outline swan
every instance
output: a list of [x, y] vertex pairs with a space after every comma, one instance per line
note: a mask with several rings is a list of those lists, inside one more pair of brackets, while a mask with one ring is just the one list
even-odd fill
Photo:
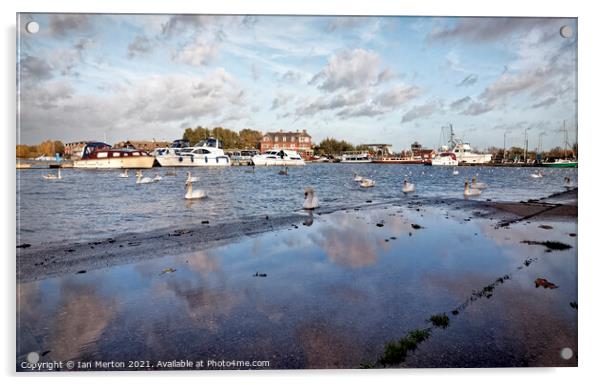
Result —
[[459, 175], [459, 171], [458, 170], [454, 168], [453, 173], [452, 171], [452, 175], [455, 175], [453, 176]]
[[405, 193], [415, 192], [415, 185], [412, 183], [410, 183], [406, 180], [404, 180], [402, 190]]
[[60, 168], [58, 168], [57, 173], [58, 174], [54, 174], [48, 173], [48, 174], [43, 176], [44, 179], [49, 180], [58, 180], [62, 179], [61, 175]]
[[473, 189], [477, 189], [482, 190], [487, 188], [488, 187], [487, 184], [479, 182], [477, 182], [476, 176], [472, 178], [472, 182], [470, 187]]
[[157, 173], [153, 179], [153, 182], [156, 182], [162, 180], [162, 177]]
[[304, 190], [304, 192], [305, 200], [303, 206], [304, 209], [308, 210], [312, 210], [318, 207], [319, 207], [319, 203], [318, 199], [315, 195], [314, 189], [310, 187], [309, 187]]
[[120, 172], [119, 177], [122, 178], [127, 178], [129, 177], [128, 173], [128, 169], [125, 169], [121, 174]]
[[361, 182], [364, 178], [356, 173], [354, 171], [354, 181], [359, 182]]
[[189, 182], [187, 181], [185, 185], [186, 185], [186, 190], [185, 199], [190, 199], [188, 200], [194, 199], [198, 199], [205, 198], [207, 195], [205, 191], [203, 190], [193, 190], [192, 188], [193, 182]]
[[543, 176], [543, 174], [539, 170], [535, 173], [529, 175], [533, 178], [542, 178]]
[[144, 177], [143, 179], [142, 171], [138, 171], [136, 174], [136, 183], [139, 184], [146, 184], [154, 182], [152, 181], [154, 180], [149, 177]]
[[374, 187], [375, 185], [375, 181], [367, 178], [362, 178], [361, 183], [360, 181], [360, 186], [366, 188], [370, 187]]
[[481, 190], [479, 189], [469, 188], [469, 183], [467, 182], [465, 182], [464, 189], [464, 197], [477, 196], [481, 195]]
[[192, 177], [191, 173], [189, 170], [187, 173], [187, 178], [186, 182], [195, 182], [199, 181], [199, 178], [197, 177]]

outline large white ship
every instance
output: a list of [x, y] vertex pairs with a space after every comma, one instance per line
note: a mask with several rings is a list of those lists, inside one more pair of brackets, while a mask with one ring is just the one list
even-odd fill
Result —
[[466, 164], [483, 164], [490, 163], [492, 159], [492, 154], [473, 152], [470, 144], [455, 136], [452, 125], [450, 123], [450, 141], [449, 139], [450, 147], [442, 146], [441, 152], [450, 152], [455, 155], [455, 157], [459, 165]]

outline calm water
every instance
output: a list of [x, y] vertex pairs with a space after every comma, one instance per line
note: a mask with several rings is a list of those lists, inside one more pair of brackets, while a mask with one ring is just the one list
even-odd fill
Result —
[[[386, 201], [402, 197], [401, 185], [405, 176], [417, 186], [417, 192], [411, 197], [462, 197], [464, 181], [478, 174], [478, 180], [490, 186], [478, 199], [517, 200], [542, 197], [563, 190], [563, 177], [569, 175], [576, 181], [577, 169], [542, 169], [546, 176], [541, 179], [529, 178], [534, 168], [508, 168], [470, 167], [458, 168], [460, 176], [451, 176], [452, 169], [419, 165], [331, 164], [309, 164], [304, 167], [290, 168], [288, 176], [277, 175], [279, 168], [256, 168], [256, 173], [249, 173], [249, 167], [234, 167], [222, 169], [186, 168], [177, 169], [177, 176], [164, 176], [174, 169], [158, 168], [146, 171], [145, 176], [163, 175], [163, 181], [148, 185], [137, 185], [133, 176], [127, 179], [118, 178], [120, 170], [98, 171], [67, 169], [62, 172], [63, 180], [48, 181], [41, 178], [50, 170], [17, 170], [17, 191], [18, 243], [36, 243], [68, 239], [76, 241], [109, 236], [124, 232], [135, 232], [168, 227], [194, 225], [203, 220], [214, 222], [232, 221], [251, 216], [264, 215], [282, 215], [298, 210], [303, 205], [303, 189], [308, 186], [314, 186], [323, 208], [336, 208], [362, 203], [367, 200]], [[205, 189], [210, 197], [202, 201], [192, 202], [184, 200], [184, 183], [187, 169], [202, 179], [194, 187]], [[353, 179], [353, 171], [376, 181], [376, 187], [362, 190]]]
[[[567, 234], [578, 231], [576, 222], [545, 221], [553, 230], [539, 228], [537, 223], [522, 223], [495, 230], [493, 220], [471, 218], [467, 212], [450, 210], [445, 206], [422, 208], [420, 212], [406, 207], [340, 212], [315, 217], [313, 225], [267, 233], [222, 247], [183, 255], [170, 255], [154, 260], [18, 285], [18, 363], [31, 351], [47, 352], [41, 361], [62, 360], [210, 360], [270, 360], [270, 368], [344, 367], [352, 368], [377, 359], [388, 341], [398, 339], [410, 330], [426, 327], [430, 315], [452, 310], [477, 291], [507, 273], [512, 277], [494, 290], [492, 297], [479, 299], [451, 319], [448, 329], [436, 329], [430, 338], [408, 357], [405, 365], [414, 367], [447, 366], [549, 366], [576, 365], [576, 356], [564, 361], [559, 352], [568, 347], [577, 353], [577, 311], [568, 305], [577, 299], [577, 241]], [[369, 168], [378, 180], [391, 182], [364, 194], [353, 189], [348, 173], [326, 173], [338, 166], [312, 166], [294, 171], [288, 181], [298, 186], [285, 188], [272, 169], [259, 171], [255, 176], [242, 175], [243, 170], [206, 171], [216, 180], [239, 181], [249, 187], [248, 177], [264, 181], [256, 189], [264, 197], [248, 196], [246, 202], [281, 202], [292, 210], [301, 203], [297, 193], [287, 201], [285, 191], [297, 192], [303, 184], [301, 175], [311, 176], [321, 192], [329, 187], [328, 180], [341, 180], [331, 201], [387, 196], [382, 190], [393, 190], [395, 168]], [[172, 218], [170, 211], [187, 211], [178, 198], [166, 199], [160, 192], [162, 187], [176, 197], [182, 194], [178, 185], [161, 184], [142, 190], [126, 182], [115, 182], [114, 173], [73, 173], [53, 188], [65, 188], [72, 178], [90, 182], [78, 191], [97, 191], [98, 200], [87, 199], [85, 205], [101, 205], [110, 200], [116, 205], [102, 214], [118, 222], [126, 216], [116, 210], [154, 210], [164, 201], [170, 204], [158, 218]], [[546, 253], [544, 247], [519, 243], [524, 240], [557, 240], [574, 246], [568, 250]], [[541, 276], [555, 283], [559, 289], [535, 288], [533, 282]], [[127, 195], [111, 200], [108, 186], [117, 183], [116, 191], [129, 191]], [[503, 185], [500, 175], [482, 179], [493, 184]], [[86, 213], [72, 214], [73, 223], [83, 223]], [[29, 179], [29, 183], [49, 189], [50, 185]], [[528, 266], [523, 266], [526, 258], [538, 258]], [[143, 209], [125, 204], [139, 201]], [[425, 227], [419, 230], [411, 229], [414, 222]], [[161, 274], [164, 268], [176, 269], [173, 273]], [[268, 277], [254, 277], [255, 272], [265, 273]], [[59, 200], [65, 207], [76, 203]], [[217, 194], [217, 184], [208, 187]], [[268, 199], [270, 185], [275, 195]], [[521, 169], [509, 173], [524, 174]], [[160, 202], [149, 202], [155, 196]]]

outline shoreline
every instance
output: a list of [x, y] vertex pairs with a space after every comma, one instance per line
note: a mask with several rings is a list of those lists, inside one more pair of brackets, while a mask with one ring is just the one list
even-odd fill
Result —
[[557, 218], [577, 218], [577, 201], [578, 189], [575, 189], [553, 194], [547, 197], [517, 202], [474, 201], [454, 198], [440, 199], [433, 198], [397, 199], [385, 202], [368, 203], [360, 205], [319, 209], [309, 215], [300, 211], [283, 216], [269, 217], [256, 217], [236, 222], [220, 223], [203, 223], [195, 227], [183, 228], [176, 227], [137, 233], [127, 233], [108, 238], [99, 238], [95, 240], [83, 242], [54, 242], [38, 245], [17, 245], [17, 283], [35, 281], [68, 274], [81, 274], [89, 271], [194, 251], [204, 250], [235, 242], [243, 238], [303, 225], [305, 221], [313, 215], [327, 215], [338, 211], [359, 210], [397, 206], [420, 210], [420, 206], [440, 206], [446, 205], [456, 210], [473, 210], [473, 214], [498, 220], [498, 226], [503, 227], [526, 220]]

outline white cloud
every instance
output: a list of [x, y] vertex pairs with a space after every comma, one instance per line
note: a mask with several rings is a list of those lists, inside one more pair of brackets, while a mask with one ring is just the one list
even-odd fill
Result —
[[317, 84], [320, 89], [327, 91], [334, 91], [340, 89], [352, 89], [361, 88], [378, 83], [380, 60], [379, 55], [374, 52], [358, 48], [351, 51], [345, 51], [330, 57], [327, 65], [311, 79], [310, 84]]
[[202, 36], [197, 36], [195, 39], [182, 47], [174, 54], [174, 59], [179, 62], [193, 66], [201, 66], [207, 64], [217, 56], [218, 49], [215, 42], [209, 42]]

